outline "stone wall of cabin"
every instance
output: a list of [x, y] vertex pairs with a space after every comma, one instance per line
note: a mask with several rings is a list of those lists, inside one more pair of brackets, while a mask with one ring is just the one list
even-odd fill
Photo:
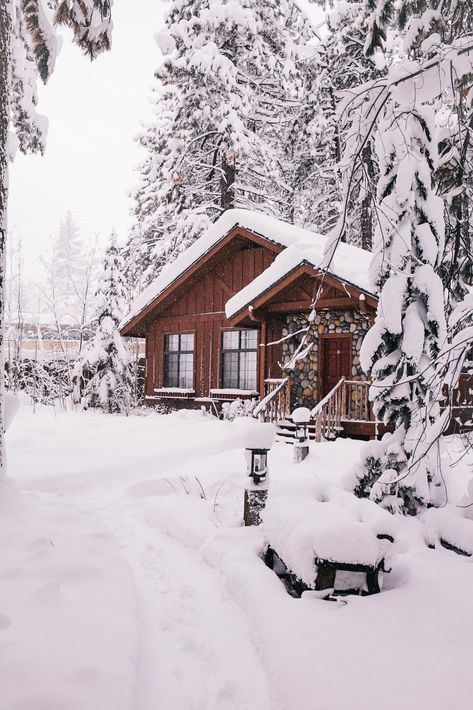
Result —
[[[317, 390], [319, 371], [319, 336], [323, 334], [342, 334], [352, 333], [352, 371], [351, 375], [354, 380], [366, 378], [361, 368], [359, 355], [362, 341], [371, 324], [370, 317], [357, 310], [322, 310], [317, 313], [314, 321], [311, 326], [310, 334], [314, 344], [310, 352], [303, 360], [296, 362], [294, 369], [284, 371], [291, 376], [291, 408], [302, 406], [313, 407], [318, 400]], [[283, 337], [298, 331], [307, 326], [307, 317], [303, 314], [289, 314], [286, 318], [286, 322], [283, 328]], [[302, 336], [295, 336], [283, 342], [283, 363], [289, 362]]]

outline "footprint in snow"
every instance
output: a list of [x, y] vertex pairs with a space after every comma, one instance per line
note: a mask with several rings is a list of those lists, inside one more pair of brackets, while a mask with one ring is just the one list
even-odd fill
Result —
[[10, 627], [11, 623], [11, 621], [10, 617], [6, 616], [7, 615], [0, 614], [0, 631], [6, 630], [6, 629]]

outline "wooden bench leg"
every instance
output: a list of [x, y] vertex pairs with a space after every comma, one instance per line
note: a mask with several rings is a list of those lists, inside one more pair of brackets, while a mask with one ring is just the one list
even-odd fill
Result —
[[268, 546], [264, 556], [264, 562], [266, 566], [273, 570], [274, 566], [274, 550], [270, 547]]
[[334, 567], [321, 564], [318, 567], [318, 571], [315, 583], [315, 591], [321, 591], [327, 589], [333, 589], [335, 584], [336, 569]]
[[380, 568], [378, 567], [371, 571], [366, 573], [366, 578], [367, 584], [368, 594], [375, 594], [381, 591], [379, 582], [379, 578]]

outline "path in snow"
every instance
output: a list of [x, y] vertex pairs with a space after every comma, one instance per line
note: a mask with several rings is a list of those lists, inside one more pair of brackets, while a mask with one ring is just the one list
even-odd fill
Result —
[[[142, 509], [128, 504], [120, 507], [113, 504], [104, 506], [103, 501], [91, 501], [92, 510], [100, 515], [117, 537], [125, 557], [133, 571], [142, 605], [143, 614], [141, 671], [136, 710], [249, 710], [256, 707], [260, 710], [268, 710], [271, 706], [265, 672], [252, 644], [247, 619], [225, 588], [222, 577], [204, 562], [197, 551], [187, 549], [178, 542], [149, 527], [144, 518]], [[153, 668], [160, 665], [165, 686], [163, 698], [163, 678], [153, 683]]]
[[[59, 432], [54, 422], [41, 425], [36, 433], [34, 418], [28, 437], [28, 449], [20, 434], [17, 451], [12, 446], [16, 478], [23, 486], [53, 497], [60, 496], [79, 508], [97, 514], [117, 538], [123, 555], [134, 575], [139, 603], [141, 630], [135, 710], [268, 710], [271, 706], [266, 675], [253, 645], [246, 616], [225, 589], [222, 577], [202, 560], [198, 551], [190, 550], [149, 525], [145, 518], [145, 498], [159, 487], [154, 484], [149, 489], [148, 480], [159, 482], [159, 476], [170, 476], [175, 468], [177, 451], [180, 465], [186, 461], [192, 462], [207, 449], [213, 428], [200, 437], [201, 420], [190, 421], [185, 449], [174, 431], [166, 432], [167, 418], [137, 422], [141, 428], [162, 422], [164, 431], [156, 431], [153, 446], [132, 446], [131, 442], [124, 440], [129, 449], [125, 456], [115, 440], [123, 421], [117, 419], [117, 431], [113, 432], [108, 419], [89, 419], [87, 440], [80, 438], [84, 433], [79, 426], [75, 436], [69, 425], [61, 430], [64, 421], [59, 419]], [[236, 435], [221, 427], [213, 444], [214, 453], [230, 448]], [[104, 440], [100, 442], [100, 428], [94, 429], [95, 421], [99, 426], [103, 422], [111, 431], [104, 431]], [[33, 456], [44, 464], [42, 469], [31, 465]], [[143, 497], [136, 494], [143, 479]], [[130, 495], [130, 484], [135, 487], [135, 495]], [[168, 492], [169, 486], [162, 486], [162, 493]], [[155, 442], [160, 433], [162, 438], [158, 446]]]

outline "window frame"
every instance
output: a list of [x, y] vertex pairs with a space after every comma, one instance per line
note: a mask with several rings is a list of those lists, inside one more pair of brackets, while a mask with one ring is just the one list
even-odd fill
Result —
[[[164, 334], [163, 345], [163, 367], [162, 371], [163, 381], [163, 388], [178, 390], [185, 389], [194, 390], [195, 384], [195, 331], [190, 330], [177, 332], [173, 331]], [[179, 382], [182, 365], [181, 360], [182, 355], [192, 355], [191, 382], [190, 386], [181, 386]], [[169, 355], [177, 355], [177, 375], [176, 377], [178, 384], [176, 385], [169, 384]], [[192, 350], [181, 350], [181, 340], [182, 336], [192, 336]], [[169, 338], [177, 335], [178, 341], [178, 346], [176, 350], [169, 350]]]
[[[220, 386], [223, 390], [228, 389], [232, 389], [244, 391], [258, 391], [258, 375], [259, 353], [259, 330], [250, 328], [227, 328], [221, 330], [221, 341]], [[243, 353], [255, 353], [255, 373], [254, 387], [242, 387], [241, 379], [242, 375], [241, 360], [240, 355]], [[237, 354], [237, 386], [232, 387], [225, 384], [225, 354]], [[243, 334], [248, 332], [255, 333], [256, 337], [255, 348], [247, 348], [241, 347], [241, 343]], [[224, 348], [224, 338], [226, 333], [238, 333], [238, 348]]]

